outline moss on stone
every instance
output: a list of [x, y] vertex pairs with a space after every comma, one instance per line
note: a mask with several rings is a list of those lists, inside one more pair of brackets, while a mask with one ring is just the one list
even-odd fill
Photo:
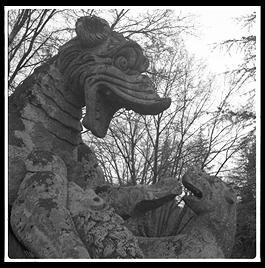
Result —
[[45, 184], [47, 187], [50, 184], [47, 180], [49, 179], [51, 183], [54, 176], [55, 176], [53, 172], [49, 171], [40, 171], [35, 173], [26, 181], [25, 188], [26, 188], [34, 183], [38, 183], [36, 184], [41, 185]]
[[33, 165], [41, 164], [42, 165], [47, 165], [48, 163], [53, 161], [53, 155], [55, 155], [51, 152], [47, 151], [36, 150], [38, 151], [33, 151], [27, 158], [33, 162]]

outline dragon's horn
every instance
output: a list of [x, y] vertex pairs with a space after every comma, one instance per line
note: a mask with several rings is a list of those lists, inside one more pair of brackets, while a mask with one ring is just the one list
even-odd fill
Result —
[[76, 23], [76, 32], [77, 36], [83, 45], [87, 47], [94, 47], [100, 44], [107, 39], [107, 38], [110, 34], [111, 30], [109, 25], [107, 21], [98, 17], [94, 16], [85, 16], [80, 18], [79, 18]]

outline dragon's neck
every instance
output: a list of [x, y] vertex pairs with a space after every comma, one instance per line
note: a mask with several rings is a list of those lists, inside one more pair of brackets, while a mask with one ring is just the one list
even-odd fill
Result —
[[194, 237], [197, 239], [207, 239], [211, 236], [215, 239], [217, 243], [222, 250], [226, 257], [230, 256], [233, 244], [235, 229], [234, 231], [233, 221], [236, 221], [232, 217], [235, 217], [235, 213], [231, 213], [231, 219], [227, 219], [222, 218], [212, 217], [206, 214], [202, 215], [194, 215], [181, 233], [189, 234], [190, 237]]
[[27, 79], [24, 82], [9, 98], [9, 144], [18, 147], [23, 148], [24, 151], [29, 152], [34, 149], [41, 150], [47, 150], [56, 153], [63, 158], [67, 157], [76, 158], [76, 149], [81, 140], [81, 131], [82, 129], [80, 121], [82, 113], [82, 103], [77, 98], [73, 92], [66, 87], [63, 77], [56, 66], [56, 61], [52, 62], [39, 68]]

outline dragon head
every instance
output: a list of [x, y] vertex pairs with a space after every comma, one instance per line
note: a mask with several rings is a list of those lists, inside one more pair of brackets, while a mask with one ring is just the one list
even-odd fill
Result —
[[[221, 212], [220, 208], [223, 207], [223, 211], [230, 207], [236, 204], [236, 192], [218, 177], [208, 175], [204, 172], [196, 168], [191, 168], [183, 175], [182, 182], [184, 186], [191, 194], [182, 198], [188, 206], [197, 214], [201, 214], [207, 212], [211, 212], [217, 210]], [[220, 213], [218, 216], [221, 217]]]
[[236, 228], [236, 193], [233, 188], [216, 176], [211, 176], [200, 170], [195, 168], [191, 168], [183, 175], [182, 182], [185, 188], [189, 190], [191, 194], [182, 198], [186, 204], [201, 220], [206, 226], [210, 227], [224, 253], [226, 257], [230, 256], [233, 247]]
[[89, 129], [96, 137], [105, 137], [111, 120], [115, 112], [122, 108], [134, 111], [141, 114], [155, 115], [163, 111], [169, 107], [171, 103], [170, 98], [160, 98], [155, 89], [153, 84], [148, 76], [143, 74], [147, 69], [149, 65], [148, 59], [144, 55], [141, 46], [133, 41], [125, 38], [123, 35], [113, 31], [105, 20], [95, 16], [79, 18], [76, 23], [76, 32], [77, 36], [60, 48], [59, 55], [59, 67], [73, 90], [77, 91], [83, 102], [86, 107], [86, 113], [82, 122], [85, 128]]

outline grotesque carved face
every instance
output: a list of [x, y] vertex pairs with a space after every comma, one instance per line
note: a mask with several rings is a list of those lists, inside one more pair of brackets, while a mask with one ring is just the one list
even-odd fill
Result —
[[138, 113], [145, 114], [157, 114], [168, 108], [171, 102], [170, 98], [160, 98], [156, 93], [153, 85], [148, 76], [141, 74], [147, 70], [149, 64], [147, 59], [143, 54], [141, 47], [135, 42], [131, 40], [125, 39], [122, 35], [112, 31], [108, 24], [105, 20], [93, 16], [79, 18], [76, 24], [76, 29], [77, 37], [68, 42], [60, 49], [59, 58], [59, 68], [68, 80], [68, 85], [84, 98], [84, 105], [86, 105], [86, 114], [82, 123], [86, 128], [91, 130], [94, 135], [101, 137], [105, 136], [110, 122], [115, 112], [121, 108], [131, 109]]
[[214, 234], [226, 257], [229, 257], [233, 246], [236, 229], [236, 192], [219, 178], [207, 175], [207, 174], [200, 170], [195, 168], [190, 168], [182, 178], [183, 185], [192, 193], [189, 195], [184, 197], [183, 199], [186, 204], [211, 230], [213, 234]]
[[220, 179], [216, 177], [207, 175], [207, 174], [200, 170], [195, 168], [191, 168], [183, 175], [182, 182], [185, 188], [189, 190], [191, 194], [183, 198], [186, 204], [197, 214], [210, 213], [214, 215], [216, 211], [217, 213], [216, 217], [227, 216], [231, 210], [232, 207], [235, 207], [236, 199], [236, 195], [233, 189], [229, 187]]

